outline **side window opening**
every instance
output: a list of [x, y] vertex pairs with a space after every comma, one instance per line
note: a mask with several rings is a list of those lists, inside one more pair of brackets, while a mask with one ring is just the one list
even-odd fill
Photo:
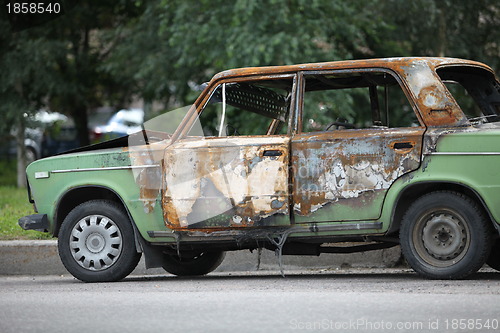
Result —
[[321, 74], [305, 75], [305, 90], [303, 112], [303, 132], [328, 131], [338, 129], [381, 128], [420, 126], [420, 124], [410, 104], [396, 79], [391, 74], [380, 72], [353, 72], [355, 73]]
[[478, 123], [495, 122], [500, 121], [500, 85], [492, 73], [481, 68], [466, 66], [452, 66], [437, 69], [437, 73], [455, 100], [471, 123]]
[[212, 95], [209, 101], [199, 116], [204, 135], [209, 137], [220, 136], [259, 135], [286, 133], [287, 118], [289, 114], [292, 79], [280, 79], [278, 80], [268, 80], [244, 82], [227, 83], [219, 85]]

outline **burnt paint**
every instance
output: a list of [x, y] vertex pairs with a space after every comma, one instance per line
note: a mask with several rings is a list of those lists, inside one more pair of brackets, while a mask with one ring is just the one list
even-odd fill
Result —
[[[213, 228], [227, 227], [238, 228], [261, 225], [266, 218], [276, 214], [283, 215], [285, 219], [266, 219], [265, 225], [288, 223], [288, 138], [282, 136], [264, 137], [255, 137], [204, 138], [197, 141], [180, 141], [165, 151], [164, 166], [164, 187], [163, 202], [164, 216], [167, 226], [172, 229]], [[283, 153], [279, 156], [264, 156], [265, 150], [278, 150]]]
[[[329, 207], [334, 211], [328, 214], [328, 210], [319, 210], [328, 204], [339, 202], [353, 208], [362, 207], [370, 214], [362, 216], [366, 219], [375, 219], [379, 217], [384, 194], [394, 181], [403, 175], [418, 168], [420, 164], [422, 138], [425, 128], [347, 130], [301, 134], [292, 140], [293, 202], [297, 222], [305, 222], [311, 219], [315, 221], [332, 221], [333, 216], [338, 220], [350, 220], [354, 216], [348, 216], [349, 209], [345, 214], [335, 213], [335, 207]], [[395, 149], [395, 143], [411, 143], [411, 148]]]
[[[422, 145], [422, 138], [426, 127], [442, 128], [467, 124], [467, 120], [447, 91], [435, 72], [436, 67], [447, 65], [466, 65], [480, 67], [492, 72], [490, 68], [480, 63], [458, 59], [442, 58], [391, 58], [282, 66], [238, 69], [223, 72], [215, 76], [190, 110], [188, 115], [173, 136], [172, 141], [182, 138], [191, 126], [215, 87], [222, 82], [234, 82], [251, 78], [261, 79], [310, 71], [360, 69], [386, 69], [396, 73], [423, 127], [384, 131], [380, 129], [366, 130], [338, 131], [334, 136], [330, 133], [299, 134], [293, 138], [292, 145], [290, 180], [288, 177], [289, 150], [287, 144], [277, 145], [285, 153], [277, 158], [263, 158], [262, 153], [246, 144], [247, 138], [234, 138], [231, 142], [235, 149], [202, 149], [195, 145], [190, 147], [192, 157], [184, 160], [179, 153], [183, 141], [176, 142], [177, 148], [167, 149], [163, 161], [163, 190], [162, 203], [167, 227], [174, 229], [185, 229], [201, 221], [190, 223], [188, 216], [195, 216], [193, 208], [204, 206], [199, 202], [215, 197], [219, 200], [214, 205], [220, 212], [221, 219], [212, 226], [200, 226], [200, 230], [215, 230], [256, 226], [261, 221], [278, 214], [287, 217], [292, 213], [307, 220], [320, 208], [340, 205], [354, 208], [380, 204], [384, 193], [396, 179], [419, 167], [422, 151], [429, 152], [435, 149], [438, 138], [447, 132], [436, 131], [433, 135], [427, 136]], [[290, 133], [296, 133], [300, 125], [300, 118], [296, 114], [302, 94], [298, 94], [290, 124], [294, 125]], [[253, 192], [252, 184], [267, 183], [273, 184], [273, 189], [264, 195]], [[157, 192], [147, 190], [150, 185], [145, 185], [140, 196], [150, 200]], [[255, 167], [276, 161], [272, 174], [266, 166], [258, 172], [254, 172]], [[398, 150], [394, 145], [398, 142], [410, 142], [412, 147]], [[233, 193], [232, 184], [242, 184], [246, 191]], [[189, 185], [180, 191], [180, 197], [175, 194], [182, 182]], [[293, 201], [289, 204], [288, 181], [291, 185]], [[285, 142], [286, 136], [272, 136], [273, 140], [280, 139]], [[304, 177], [300, 175], [301, 167], [308, 171]], [[148, 183], [139, 176], [138, 183], [143, 184]], [[264, 138], [258, 142], [262, 146], [267, 143]], [[293, 213], [288, 208], [293, 206]]]

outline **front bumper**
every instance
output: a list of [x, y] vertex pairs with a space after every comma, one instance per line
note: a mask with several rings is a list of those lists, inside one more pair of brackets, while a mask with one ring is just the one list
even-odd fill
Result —
[[46, 214], [32, 214], [34, 215], [25, 216], [19, 219], [18, 223], [21, 228], [25, 230], [47, 231], [49, 226], [48, 219]]

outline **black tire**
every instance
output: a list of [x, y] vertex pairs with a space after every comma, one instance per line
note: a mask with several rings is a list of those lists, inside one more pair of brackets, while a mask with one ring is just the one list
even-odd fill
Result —
[[441, 191], [430, 193], [419, 198], [408, 209], [402, 220], [400, 232], [400, 241], [403, 254], [409, 264], [416, 272], [425, 277], [433, 279], [462, 279], [478, 271], [485, 262], [490, 252], [492, 239], [492, 226], [481, 208], [468, 197], [456, 192]]
[[63, 221], [59, 234], [58, 245], [59, 255], [66, 269], [76, 278], [85, 282], [106, 282], [119, 281], [132, 272], [139, 262], [141, 255], [136, 249], [133, 227], [126, 213], [115, 202], [103, 200], [93, 200], [81, 204], [72, 210]]
[[500, 271], [500, 239], [497, 239], [494, 243], [491, 250], [490, 254], [486, 262], [490, 267], [498, 271]]
[[219, 251], [206, 251], [208, 252], [203, 252], [195, 256], [184, 257], [180, 258], [178, 255], [164, 254], [163, 262], [162, 266], [165, 271], [178, 276], [197, 276], [204, 275], [213, 271], [221, 264], [225, 256], [225, 252]]

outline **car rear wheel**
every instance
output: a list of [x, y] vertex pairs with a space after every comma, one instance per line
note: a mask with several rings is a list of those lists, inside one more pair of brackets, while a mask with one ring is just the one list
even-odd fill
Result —
[[491, 225], [478, 205], [469, 198], [459, 193], [442, 191], [430, 193], [419, 198], [410, 206], [403, 218], [400, 231], [400, 241], [403, 254], [410, 266], [418, 273], [428, 278], [439, 279], [457, 279], [464, 278], [480, 269], [485, 262], [490, 252], [492, 235]]
[[178, 276], [196, 276], [208, 274], [217, 268], [222, 262], [225, 256], [225, 252], [219, 251], [209, 251], [198, 253], [200, 254], [179, 257], [178, 255], [164, 254], [163, 262], [162, 266], [165, 271]]
[[87, 282], [107, 282], [120, 280], [127, 276], [136, 267], [141, 255], [136, 250], [133, 228], [127, 214], [114, 202], [102, 200], [95, 200], [80, 204], [69, 213], [63, 222], [59, 233], [58, 248], [60, 257], [67, 270], [77, 279]]

